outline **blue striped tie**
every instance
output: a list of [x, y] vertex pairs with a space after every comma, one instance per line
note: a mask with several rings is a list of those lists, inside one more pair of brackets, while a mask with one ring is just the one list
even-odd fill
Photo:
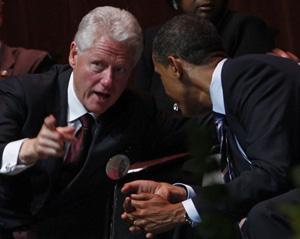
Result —
[[234, 175], [233, 165], [230, 159], [229, 150], [228, 140], [226, 136], [226, 131], [225, 122], [226, 120], [225, 115], [218, 113], [214, 112], [215, 116], [215, 122], [217, 133], [218, 140], [220, 144], [221, 164], [221, 165], [225, 164], [222, 168], [223, 175], [225, 183], [230, 181], [234, 178], [235, 174]]

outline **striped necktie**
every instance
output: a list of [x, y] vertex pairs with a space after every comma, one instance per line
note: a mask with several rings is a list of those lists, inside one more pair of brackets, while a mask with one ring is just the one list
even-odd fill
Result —
[[218, 113], [214, 112], [215, 118], [215, 122], [217, 133], [218, 140], [220, 144], [221, 165], [224, 181], [227, 182], [231, 181], [234, 177], [235, 176], [234, 172], [234, 168], [232, 163], [230, 159], [229, 150], [228, 140], [226, 136], [226, 129], [225, 125], [226, 121], [225, 115]]

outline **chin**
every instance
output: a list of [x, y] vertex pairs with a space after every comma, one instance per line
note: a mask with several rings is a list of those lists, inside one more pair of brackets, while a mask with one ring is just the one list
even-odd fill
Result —
[[88, 111], [93, 113], [97, 115], [99, 115], [103, 113], [110, 107], [106, 106], [100, 105], [102, 106], [100, 106], [96, 104], [92, 105], [91, 105], [88, 107], [87, 108]]

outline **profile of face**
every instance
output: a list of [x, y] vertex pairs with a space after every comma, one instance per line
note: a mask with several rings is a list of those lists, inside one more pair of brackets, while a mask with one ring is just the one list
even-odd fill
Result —
[[133, 55], [131, 49], [124, 43], [115, 41], [111, 39], [102, 37], [94, 42], [91, 47], [82, 51], [78, 50], [75, 42], [71, 43], [69, 58], [69, 63], [73, 69], [74, 83], [74, 87], [77, 97], [89, 112], [92, 112], [98, 115], [103, 113], [115, 103], [127, 86], [130, 73], [134, 65]]
[[212, 20], [218, 18], [227, 7], [228, 0], [180, 0], [180, 6], [184, 13], [194, 13], [204, 18], [210, 19]]
[[167, 65], [167, 66], [161, 64], [157, 62], [153, 59], [155, 70], [160, 76], [165, 90], [167, 95], [171, 97], [177, 104], [179, 108], [181, 113], [186, 116], [195, 116], [207, 111], [211, 108], [211, 103], [209, 95], [204, 91], [200, 91], [191, 84], [189, 84], [188, 74], [184, 73], [180, 73], [176, 70], [174, 66]]

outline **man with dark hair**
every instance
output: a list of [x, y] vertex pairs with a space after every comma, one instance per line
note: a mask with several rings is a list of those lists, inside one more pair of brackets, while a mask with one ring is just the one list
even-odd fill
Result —
[[[275, 46], [275, 37], [274, 30], [267, 26], [265, 22], [258, 17], [230, 10], [228, 7], [229, 0], [175, 0], [180, 10], [185, 13], [196, 14], [202, 18], [210, 20], [215, 26], [222, 39], [222, 41], [225, 51], [229, 57], [235, 57], [246, 54], [255, 53], [265, 53], [271, 51]], [[174, 101], [165, 93], [161, 80], [158, 74], [155, 73], [152, 58], [152, 46], [153, 40], [160, 27], [161, 26], [155, 26], [145, 30], [144, 37], [144, 50], [141, 58], [137, 66], [137, 71], [135, 85], [137, 88], [143, 91], [148, 92], [154, 96], [159, 108], [165, 111], [174, 113], [173, 108]]]
[[[227, 58], [222, 48], [221, 38], [212, 24], [196, 15], [182, 15], [173, 18], [160, 29], [153, 43], [153, 58], [155, 69], [160, 75], [167, 94], [176, 102], [184, 115], [194, 116], [206, 109], [215, 112], [217, 131], [219, 137], [225, 184], [205, 187], [194, 186], [193, 188], [150, 181], [136, 181], [124, 185], [123, 191], [134, 193], [125, 200], [123, 219], [132, 221], [131, 231], [145, 230], [149, 239], [154, 233], [159, 233], [186, 222], [198, 223], [205, 222], [211, 213], [225, 216], [234, 222], [238, 222], [243, 218], [248, 217], [243, 229], [249, 238], [290, 238], [291, 230], [284, 215], [280, 213], [279, 205], [283, 202], [300, 203], [299, 190], [295, 189], [289, 176], [292, 168], [299, 160], [300, 114], [299, 110], [300, 84], [300, 69], [296, 62], [270, 55], [247, 55], [233, 59]], [[218, 187], [224, 194], [213, 200], [209, 197], [212, 187]]]

